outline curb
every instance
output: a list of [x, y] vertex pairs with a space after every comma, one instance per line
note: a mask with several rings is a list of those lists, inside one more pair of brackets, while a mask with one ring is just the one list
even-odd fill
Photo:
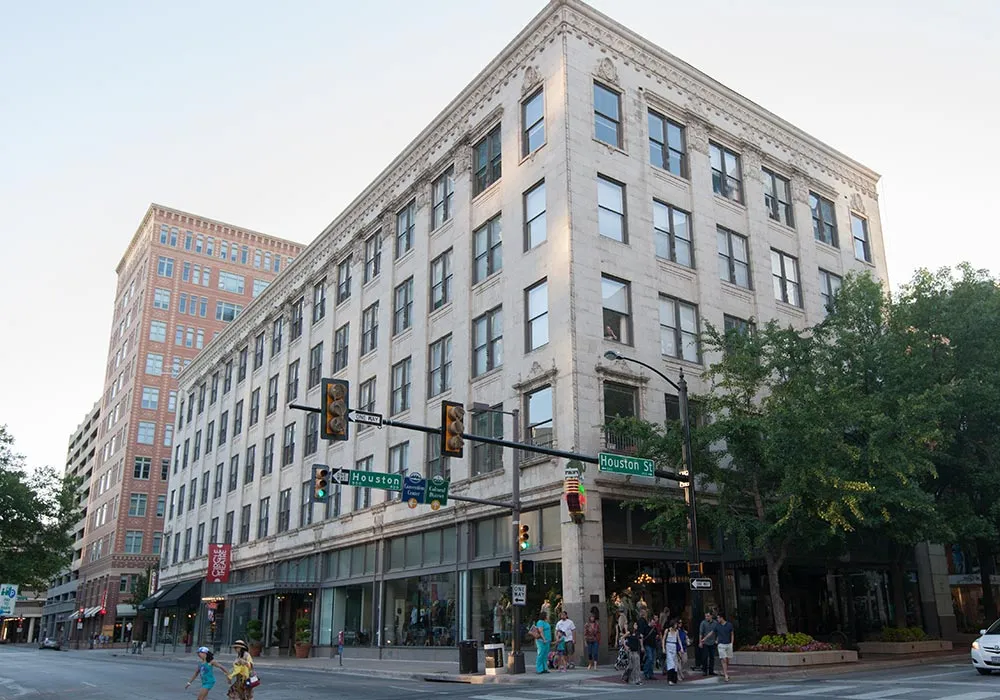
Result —
[[895, 660], [881, 660], [869, 663], [841, 664], [825, 666], [819, 665], [806, 668], [782, 671], [773, 671], [744, 675], [740, 674], [733, 676], [733, 682], [746, 683], [762, 680], [787, 680], [806, 679], [854, 673], [874, 672], [891, 669], [942, 663], [952, 663], [958, 661], [966, 661], [970, 658], [967, 653], [935, 657], [930, 659], [925, 656], [919, 657], [908, 657]]

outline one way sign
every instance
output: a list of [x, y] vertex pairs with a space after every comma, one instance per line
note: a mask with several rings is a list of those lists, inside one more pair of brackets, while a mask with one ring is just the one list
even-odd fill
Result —
[[350, 475], [350, 470], [340, 468], [330, 473], [330, 480], [341, 485], [348, 483]]

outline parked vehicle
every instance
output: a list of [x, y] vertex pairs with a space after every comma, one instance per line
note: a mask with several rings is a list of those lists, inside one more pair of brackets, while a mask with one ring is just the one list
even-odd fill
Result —
[[39, 649], [41, 650], [48, 649], [52, 649], [57, 651], [61, 650], [61, 646], [60, 642], [56, 639], [46, 637], [40, 642]]

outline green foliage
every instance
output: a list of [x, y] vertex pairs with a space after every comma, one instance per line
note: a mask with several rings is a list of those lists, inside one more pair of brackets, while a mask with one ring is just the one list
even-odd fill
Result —
[[263, 625], [261, 621], [253, 618], [246, 623], [246, 635], [250, 642], [260, 642], [263, 637]]
[[69, 477], [61, 478], [49, 467], [28, 472], [22, 456], [13, 451], [14, 440], [5, 426], [0, 426], [0, 581], [18, 584], [24, 587], [44, 591], [53, 577], [70, 563], [72, 552], [72, 527], [81, 516], [77, 502], [80, 480]]
[[149, 588], [150, 584], [150, 569], [146, 569], [145, 571], [137, 575], [129, 596], [127, 600], [132, 604], [137, 605], [150, 596], [150, 592]]
[[915, 642], [927, 640], [928, 636], [922, 628], [918, 627], [909, 627], [901, 628], [887, 627], [882, 629], [876, 641], [887, 642]]
[[295, 625], [295, 639], [297, 643], [307, 643], [311, 642], [312, 635], [310, 618], [303, 616], [296, 618]]
[[752, 651], [801, 652], [820, 651], [827, 651], [835, 649], [834, 645], [814, 640], [811, 636], [803, 633], [791, 633], [785, 634], [765, 635], [755, 644], [745, 648], [745, 650]]

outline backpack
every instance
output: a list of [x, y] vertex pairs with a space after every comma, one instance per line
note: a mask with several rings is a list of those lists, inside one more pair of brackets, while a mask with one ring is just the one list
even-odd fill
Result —
[[529, 634], [534, 640], [538, 640], [543, 638], [543, 633], [541, 629], [537, 625], [533, 625], [529, 630]]

